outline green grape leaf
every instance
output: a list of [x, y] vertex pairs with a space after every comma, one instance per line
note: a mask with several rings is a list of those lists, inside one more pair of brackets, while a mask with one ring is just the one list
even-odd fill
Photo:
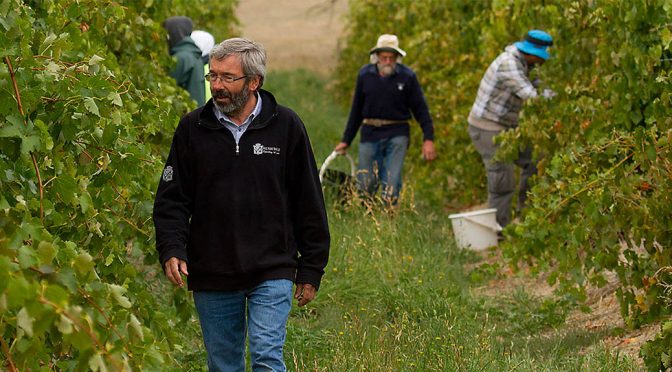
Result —
[[33, 326], [34, 318], [30, 316], [30, 315], [24, 306], [17, 314], [17, 326], [25, 331], [28, 336], [32, 337], [33, 333]]
[[657, 157], [657, 152], [655, 146], [651, 145], [652, 146], [647, 146], [646, 150], [647, 156], [647, 158], [651, 161], [655, 161]]
[[118, 135], [117, 131], [117, 127], [116, 125], [112, 123], [108, 123], [105, 127], [103, 131], [103, 134], [101, 140], [101, 144], [104, 146], [112, 146], [116, 140]]
[[48, 130], [47, 126], [43, 121], [38, 119], [33, 122], [33, 123], [38, 129], [40, 133], [40, 139], [43, 144], [44, 144], [44, 148], [50, 152], [53, 148], [54, 144], [53, 139], [49, 133]]
[[662, 43], [665, 50], [669, 50], [670, 49], [670, 45], [672, 42], [672, 33], [669, 28], [665, 27], [661, 32], [660, 36], [661, 38]]
[[90, 273], [94, 266], [93, 257], [87, 252], [83, 250], [76, 258], [74, 262], [73, 267], [81, 274], [85, 274]]
[[14, 278], [10, 278], [7, 285], [8, 306], [11, 308], [17, 307], [25, 302], [25, 300], [31, 297], [30, 286], [27, 280], [23, 277], [18, 277]]
[[64, 337], [67, 340], [76, 348], [80, 351], [85, 351], [91, 349], [93, 344], [91, 339], [84, 331], [78, 330]]
[[10, 206], [8, 202], [4, 196], [0, 195], [0, 210], [6, 211], [7, 210], [11, 207]]
[[130, 308], [132, 305], [130, 301], [124, 296], [127, 290], [123, 287], [118, 285], [112, 284], [111, 283], [110, 288], [110, 289], [114, 299], [116, 300], [119, 305], [125, 308]]
[[71, 334], [73, 331], [73, 322], [68, 318], [62, 314], [61, 313], [58, 323], [57, 327], [60, 332], [64, 334]]
[[85, 97], [84, 100], [84, 105], [87, 110], [91, 113], [99, 117], [100, 117], [100, 115], [98, 107], [94, 99], [90, 97]]
[[21, 148], [21, 150], [22, 154], [26, 155], [40, 148], [40, 144], [41, 142], [39, 137], [35, 135], [30, 135], [32, 136], [28, 136], [22, 137]]
[[80, 205], [83, 213], [87, 213], [88, 211], [92, 209], [93, 202], [89, 193], [85, 191], [80, 195], [79, 200]]
[[144, 341], [144, 334], [141, 323], [140, 322], [134, 314], [130, 314], [130, 319], [129, 324], [131, 328], [139, 339]]
[[35, 251], [31, 247], [25, 246], [21, 246], [18, 251], [17, 257], [19, 262], [19, 264], [22, 269], [26, 269], [34, 266], [37, 264], [37, 260], [35, 256]]
[[38, 245], [37, 252], [38, 257], [41, 263], [46, 264], [51, 263], [56, 256], [57, 250], [51, 242], [45, 241], [41, 241]]
[[75, 291], [78, 285], [77, 280], [74, 273], [71, 269], [67, 269], [61, 268], [59, 272], [55, 273], [54, 277], [57, 283], [58, 283], [69, 289], [71, 291]]
[[68, 303], [69, 295], [67, 291], [60, 286], [56, 285], [48, 285], [44, 292], [44, 296], [52, 302], [61, 305], [59, 306], [64, 306]]
[[106, 266], [109, 266], [114, 262], [115, 256], [113, 253], [110, 253], [106, 258], [104, 262], [105, 267]]
[[2, 255], [0, 258], [0, 293], [3, 293], [8, 284], [10, 276], [10, 270], [12, 265], [8, 256]]
[[108, 370], [106, 365], [101, 354], [97, 353], [96, 352], [89, 360], [88, 364], [90, 368], [92, 371], [96, 371], [107, 372]]
[[107, 97], [110, 101], [113, 104], [122, 108], [123, 104], [120, 94], [115, 92], [111, 92]]
[[57, 177], [54, 182], [53, 191], [57, 193], [64, 202], [68, 204], [72, 204], [75, 200], [76, 192], [78, 189], [77, 183], [73, 177], [65, 173], [63, 173]]
[[88, 63], [90, 65], [97, 65], [99, 62], [104, 61], [104, 58], [103, 58], [99, 56], [94, 54], [89, 60]]

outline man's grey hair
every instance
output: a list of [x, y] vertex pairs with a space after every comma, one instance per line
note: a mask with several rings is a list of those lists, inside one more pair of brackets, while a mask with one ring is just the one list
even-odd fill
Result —
[[266, 51], [262, 45], [251, 40], [243, 38], [230, 38], [214, 46], [210, 53], [210, 60], [215, 59], [220, 60], [232, 55], [236, 55], [239, 57], [244, 74], [248, 76], [260, 76], [259, 89], [263, 85], [266, 69]]

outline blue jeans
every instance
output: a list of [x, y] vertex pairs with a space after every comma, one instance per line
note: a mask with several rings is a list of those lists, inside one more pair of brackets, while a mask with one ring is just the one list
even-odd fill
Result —
[[374, 142], [361, 142], [359, 146], [359, 163], [357, 177], [357, 184], [359, 190], [369, 196], [374, 196], [378, 188], [379, 183], [382, 184], [382, 199], [394, 205], [398, 198], [402, 185], [402, 169], [409, 142], [409, 138], [405, 136], [397, 136]]
[[283, 350], [286, 334], [286, 324], [291, 307], [293, 283], [288, 279], [266, 281], [248, 290], [225, 292], [194, 291], [193, 295], [201, 326], [205, 346], [207, 351], [209, 371], [245, 371], [245, 352], [246, 330], [249, 337], [252, 371], [286, 371], [283, 356]]

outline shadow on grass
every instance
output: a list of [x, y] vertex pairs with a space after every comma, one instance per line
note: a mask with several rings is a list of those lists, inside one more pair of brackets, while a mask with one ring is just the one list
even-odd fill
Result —
[[573, 329], [567, 330], [559, 329], [538, 335], [530, 336], [520, 339], [513, 340], [505, 348], [510, 349], [511, 353], [522, 354], [526, 354], [536, 359], [543, 361], [549, 361], [563, 359], [563, 357], [580, 354], [580, 350], [585, 350], [598, 343], [613, 331], [608, 329], [598, 331], [581, 329]]

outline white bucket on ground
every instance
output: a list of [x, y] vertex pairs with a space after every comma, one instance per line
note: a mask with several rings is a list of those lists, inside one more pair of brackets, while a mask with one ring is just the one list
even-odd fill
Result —
[[458, 248], [466, 248], [474, 250], [482, 250], [497, 245], [497, 232], [502, 230], [501, 226], [496, 222], [496, 210], [495, 208], [481, 210], [449, 215], [452, 225]]

